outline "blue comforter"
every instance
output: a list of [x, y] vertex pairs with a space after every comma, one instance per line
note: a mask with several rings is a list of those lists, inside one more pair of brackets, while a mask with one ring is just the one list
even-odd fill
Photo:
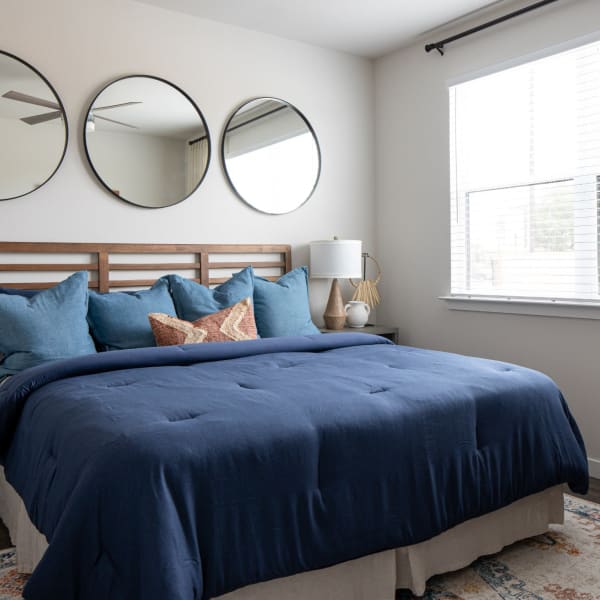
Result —
[[49, 540], [48, 550], [26, 586], [25, 597], [31, 600], [176, 600], [207, 599], [248, 584], [316, 568], [427, 539], [459, 523], [561, 482], [568, 482], [575, 491], [584, 492], [588, 484], [584, 444], [559, 390], [549, 378], [535, 371], [503, 363], [388, 344], [384, 339], [362, 334], [341, 334], [110, 352], [43, 365], [16, 376], [0, 388], [0, 454], [8, 479], [21, 495], [35, 525]]

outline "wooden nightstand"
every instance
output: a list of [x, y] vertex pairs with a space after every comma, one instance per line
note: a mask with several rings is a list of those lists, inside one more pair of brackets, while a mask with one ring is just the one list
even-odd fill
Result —
[[371, 324], [368, 324], [363, 327], [359, 328], [346, 327], [339, 330], [333, 330], [325, 328], [320, 328], [321, 333], [364, 333], [378, 335], [391, 340], [394, 344], [398, 344], [398, 328], [391, 326]]

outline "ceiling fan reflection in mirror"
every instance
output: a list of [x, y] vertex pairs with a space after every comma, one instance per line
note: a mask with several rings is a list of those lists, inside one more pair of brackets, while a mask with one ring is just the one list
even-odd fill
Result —
[[44, 107], [54, 109], [52, 112], [21, 118], [20, 120], [30, 125], [34, 125], [62, 117], [62, 113], [60, 105], [56, 102], [47, 100], [19, 92], [13, 91], [12, 90], [5, 93], [2, 97], [13, 100]]
[[[41, 114], [22, 118], [20, 120], [30, 125], [35, 125], [56, 119], [62, 117], [62, 112], [58, 103], [12, 90], [2, 95], [2, 97], [29, 104], [55, 109], [51, 112]], [[94, 108], [90, 113], [86, 122], [86, 129], [92, 132], [95, 128], [95, 119], [99, 119], [127, 127], [132, 128], [137, 128], [136, 126], [94, 114], [98, 111], [113, 109], [133, 105], [142, 104], [142, 101], [131, 101], [118, 104], [110, 105]]]
[[112, 123], [130, 128], [138, 129], [138, 126], [133, 125], [120, 121], [94, 114], [99, 111], [106, 110], [141, 104], [144, 103], [141, 101], [132, 101], [93, 108], [89, 111], [86, 121], [86, 131], [91, 132], [95, 131], [95, 120], [97, 119], [107, 121]]

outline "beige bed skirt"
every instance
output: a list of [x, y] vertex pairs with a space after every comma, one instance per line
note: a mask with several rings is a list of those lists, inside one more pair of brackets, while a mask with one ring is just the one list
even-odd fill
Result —
[[[248, 586], [214, 599], [223, 600], [394, 600], [395, 589], [406, 588], [418, 596], [424, 593], [427, 579], [433, 575], [462, 568], [480, 556], [493, 553], [518, 540], [545, 532], [550, 524], [562, 523], [564, 518], [562, 486], [557, 486], [517, 501], [499, 510], [465, 522], [425, 542], [374, 554], [326, 568]], [[11, 540], [16, 547], [17, 567], [20, 572], [30, 573], [40, 560], [47, 546], [46, 538], [35, 529], [28, 516], [22, 501], [10, 484], [5, 481], [4, 470], [0, 468], [0, 517], [9, 529]]]

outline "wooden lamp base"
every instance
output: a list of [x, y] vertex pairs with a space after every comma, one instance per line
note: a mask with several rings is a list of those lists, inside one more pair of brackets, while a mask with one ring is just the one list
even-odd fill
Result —
[[323, 315], [326, 329], [339, 330], [344, 328], [346, 317], [343, 300], [341, 294], [340, 288], [337, 279], [333, 279], [326, 309]]

